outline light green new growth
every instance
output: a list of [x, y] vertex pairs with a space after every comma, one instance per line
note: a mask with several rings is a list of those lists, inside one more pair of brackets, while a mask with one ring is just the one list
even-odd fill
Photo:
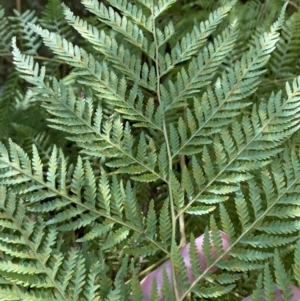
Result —
[[[165, 20], [165, 14], [176, 5], [176, 0], [109, 0], [104, 3], [96, 0], [80, 0], [86, 10], [97, 19], [98, 24], [79, 18], [65, 5], [57, 8], [58, 0], [51, 0], [39, 22], [30, 10], [10, 20], [21, 25], [25, 53], [20, 51], [18, 35], [12, 39], [13, 60], [20, 77], [31, 85], [24, 106], [37, 107], [54, 132], [62, 132], [54, 142], [41, 131], [38, 135], [34, 127], [15, 124], [15, 131], [25, 136], [23, 146], [17, 141], [0, 144], [0, 300], [61, 301], [114, 301], [143, 300], [139, 280], [170, 257], [172, 264], [172, 281], [180, 286], [173, 290], [166, 276], [162, 290], [166, 300], [240, 300], [253, 293], [253, 298], [259, 300], [261, 289], [265, 289], [267, 300], [271, 300], [275, 282], [287, 301], [291, 299], [290, 284], [300, 285], [299, 205], [300, 163], [299, 134], [300, 122], [300, 90], [299, 61], [300, 13], [286, 16], [286, 4], [279, 12], [276, 5], [272, 14], [277, 18], [255, 26], [247, 22], [246, 11], [254, 12], [267, 5], [253, 0], [243, 6], [235, 1], [221, 1], [224, 6], [214, 7], [206, 19], [191, 26], [191, 30], [178, 32], [174, 20]], [[191, 237], [191, 242], [201, 233], [206, 233], [203, 248], [208, 268], [201, 270], [195, 246], [190, 248], [192, 271], [195, 281], [188, 283], [183, 260], [177, 249]], [[52, 51], [57, 62], [65, 62], [71, 71], [65, 79], [57, 78], [55, 68], [42, 66], [33, 58], [42, 43]], [[12, 108], [0, 100], [1, 139], [10, 137], [3, 118]], [[218, 230], [225, 231], [231, 244], [226, 252], [231, 257], [225, 261]], [[4, 94], [18, 98], [16, 75], [12, 74]], [[2, 18], [0, 28], [7, 35], [4, 44], [13, 36], [7, 29], [8, 19]], [[211, 231], [217, 255], [212, 261], [208, 231]], [[76, 159], [68, 158], [66, 143], [75, 149]], [[70, 28], [82, 37], [86, 44], [77, 44]], [[153, 285], [151, 300], [158, 301], [159, 297]], [[36, 141], [29, 150], [27, 141]]]

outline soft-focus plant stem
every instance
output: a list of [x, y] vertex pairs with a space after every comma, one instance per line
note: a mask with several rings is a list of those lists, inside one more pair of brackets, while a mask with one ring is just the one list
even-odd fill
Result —
[[[169, 186], [168, 184], [169, 196], [169, 200], [171, 216], [172, 226], [172, 238], [175, 239], [176, 229], [176, 221], [174, 203], [172, 191], [172, 174], [171, 174], [173, 166], [171, 150], [169, 140], [165, 118], [163, 118], [163, 132], [166, 144], [168, 160], [168, 165], [169, 173], [168, 178]], [[161, 79], [159, 63], [158, 59], [159, 57], [159, 53], [158, 44], [156, 36], [156, 27], [154, 9], [155, 5], [153, 0], [152, 3], [152, 9], [151, 13], [153, 18], [153, 35], [154, 41], [156, 45], [155, 64], [157, 77], [157, 95], [159, 103], [161, 103], [160, 90], [160, 79]], [[174, 284], [174, 296], [176, 301], [180, 300], [176, 286], [176, 278], [174, 266], [171, 259], [172, 281]]]
[[21, 0], [16, 0], [16, 8], [19, 13], [21, 13]]

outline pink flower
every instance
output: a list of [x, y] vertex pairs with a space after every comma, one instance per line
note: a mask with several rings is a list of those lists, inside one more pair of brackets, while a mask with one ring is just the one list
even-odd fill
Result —
[[[296, 286], [292, 285], [291, 285], [293, 295], [293, 299], [292, 297], [291, 301], [299, 301], [300, 299], [300, 291]], [[280, 290], [278, 289], [277, 288], [274, 292], [277, 299], [277, 301], [285, 301], [282, 296], [282, 294]], [[251, 301], [252, 299], [252, 295], [251, 295], [241, 300], [244, 301]], [[265, 301], [265, 299], [263, 295], [261, 301]], [[264, 293], [263, 294], [264, 296]]]
[[[171, 261], [169, 260], [162, 265], [148, 275], [140, 282], [144, 295], [144, 301], [149, 301], [150, 299], [151, 290], [154, 279], [156, 279], [158, 294], [161, 300], [163, 298], [161, 290], [163, 285], [163, 268], [165, 268], [167, 274], [169, 279], [170, 283], [172, 283], [171, 270]], [[189, 250], [190, 244], [186, 244], [180, 251], [180, 252], [183, 257], [184, 263], [185, 263], [187, 276], [190, 283], [195, 280], [192, 274], [192, 269], [189, 254]], [[207, 266], [202, 249], [204, 234], [195, 239], [196, 246], [198, 251], [199, 259], [201, 265], [201, 269], [205, 270]], [[223, 231], [219, 231], [222, 241], [224, 251], [228, 249], [229, 245], [228, 236]], [[216, 257], [216, 252], [213, 248], [212, 252], [213, 256], [212, 257], [214, 260]], [[216, 271], [217, 267], [215, 266], [211, 268], [211, 271]], [[222, 258], [228, 259], [230, 255], [226, 255]]]
[[[165, 269], [170, 283], [173, 287], [171, 272], [171, 261], [169, 260], [145, 277], [140, 283], [144, 296], [143, 301], [150, 301], [150, 297], [152, 285], [154, 280], [156, 280], [158, 294], [160, 299], [163, 299], [162, 291], [163, 281], [163, 269]], [[192, 268], [189, 253], [190, 243], [181, 248], [180, 253], [182, 255], [185, 265], [188, 282], [192, 283], [196, 278], [192, 275]], [[207, 264], [204, 256], [202, 247], [203, 247], [204, 234], [195, 239], [196, 246], [198, 251], [199, 261], [201, 266], [201, 270], [205, 270], [207, 268]], [[293, 297], [292, 297], [291, 301], [300, 301], [300, 289], [293, 285], [291, 285], [292, 293]], [[223, 231], [219, 231], [222, 240], [223, 250], [226, 251], [229, 246], [228, 236]], [[275, 287], [274, 295], [275, 295], [277, 301], [285, 301], [282, 296], [281, 291]], [[212, 248], [212, 259], [216, 259], [216, 252], [214, 248]], [[241, 301], [252, 301], [252, 295], [251, 295]], [[214, 266], [209, 270], [213, 272], [217, 270], [217, 266]], [[262, 297], [261, 301], [265, 301], [264, 292], [262, 292]], [[229, 255], [227, 254], [223, 256], [223, 259], [228, 259]], [[182, 292], [178, 292], [179, 295], [182, 295]]]

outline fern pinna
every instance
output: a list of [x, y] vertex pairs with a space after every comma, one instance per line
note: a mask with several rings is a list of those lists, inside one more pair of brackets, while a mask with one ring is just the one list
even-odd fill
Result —
[[[105, 2], [94, 0], [80, 0], [92, 18], [78, 18], [66, 5], [61, 6], [65, 19], [58, 13], [56, 27], [47, 23], [57, 1], [50, 0], [42, 22], [33, 19], [29, 27], [32, 52], [21, 53], [15, 37], [12, 42], [14, 63], [22, 79], [31, 84], [30, 109], [41, 109], [49, 127], [64, 134], [56, 137], [69, 140], [68, 146], [47, 148], [49, 141], [43, 136], [34, 136], [37, 144], [28, 152], [11, 140], [0, 144], [0, 251], [0, 300], [76, 300], [80, 301], [109, 300], [240, 300], [253, 293], [251, 300], [274, 300], [279, 295], [285, 300], [296, 300], [294, 292], [300, 284], [299, 206], [300, 156], [299, 142], [300, 94], [299, 60], [296, 51], [300, 30], [299, 13], [286, 12], [287, 5], [274, 6], [271, 17], [262, 24], [247, 22], [247, 12], [264, 11], [269, 5], [255, 0], [243, 4], [224, 0], [219, 8], [201, 1], [203, 10], [212, 10], [206, 19], [189, 26], [166, 17], [171, 9], [178, 9], [176, 0], [109, 0]], [[56, 61], [68, 64], [70, 71], [66, 79], [47, 74], [47, 69], [36, 62], [32, 55], [40, 47], [39, 38], [52, 51]], [[71, 27], [85, 42], [78, 46], [71, 34]], [[160, 266], [160, 277], [149, 278], [150, 273]], [[76, 159], [68, 157], [68, 148], [76, 149]]]

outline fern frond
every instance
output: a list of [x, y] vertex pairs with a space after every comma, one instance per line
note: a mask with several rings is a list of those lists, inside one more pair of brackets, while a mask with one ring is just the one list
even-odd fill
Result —
[[133, 266], [132, 265], [133, 274], [131, 284], [132, 296], [132, 300], [135, 301], [143, 300], [143, 292], [141, 288], [140, 284], [138, 280], [137, 274]]
[[[300, 171], [299, 167], [300, 157], [299, 148], [294, 148], [290, 149], [286, 148], [282, 154], [270, 166], [263, 169], [259, 180], [251, 180], [249, 185], [253, 187], [255, 181], [262, 181], [263, 185], [263, 190], [252, 190], [248, 198], [244, 193], [235, 199], [239, 222], [241, 229], [239, 230], [240, 236], [234, 238], [234, 244], [239, 243], [241, 247], [237, 254], [237, 248], [230, 254], [235, 258], [239, 258], [243, 263], [255, 260], [263, 261], [267, 258], [271, 258], [272, 254], [267, 251], [271, 248], [286, 246], [297, 240], [298, 238], [299, 227], [297, 221], [298, 215], [281, 216], [272, 214], [277, 210], [285, 209], [289, 208], [293, 210], [291, 206], [295, 197], [298, 193], [297, 187], [299, 182]], [[289, 299], [287, 291], [290, 285], [289, 276], [285, 273], [277, 252], [274, 260], [275, 268], [276, 282], [285, 295], [287, 300]], [[229, 259], [226, 263], [222, 263], [221, 266], [233, 269], [236, 259]], [[221, 218], [222, 222], [232, 224], [232, 221], [225, 220], [229, 217], [223, 213], [227, 210], [221, 206]], [[245, 214], [246, 211], [257, 212], [253, 215]], [[282, 234], [288, 234], [281, 241]], [[256, 248], [261, 248], [262, 251], [257, 252]], [[258, 207], [257, 199], [261, 200]], [[250, 246], [256, 249], [249, 249]], [[246, 255], [241, 256], [242, 252]], [[251, 263], [248, 268], [251, 269]], [[274, 287], [272, 287], [272, 292], [274, 291]]]
[[170, 217], [168, 211], [168, 203], [166, 200], [163, 205], [162, 209], [160, 213], [159, 220], [159, 237], [163, 244], [165, 248], [168, 248], [169, 244], [171, 240], [172, 234]]
[[135, 4], [131, 3], [126, 0], [110, 0], [109, 3], [120, 11], [128, 18], [132, 19], [133, 22], [144, 29], [150, 31], [148, 32], [152, 32], [153, 24], [152, 25], [153, 20], [150, 16], [150, 14], [146, 15], [145, 11], [142, 7]]
[[146, 37], [143, 32], [138, 26], [125, 16], [121, 17], [111, 6], [107, 8], [104, 4], [94, 0], [83, 0], [82, 3], [86, 9], [97, 16], [100, 21], [106, 24], [114, 30], [124, 36], [126, 40], [136, 47], [141, 51], [147, 54], [152, 58], [154, 58], [154, 51], [153, 47], [151, 48], [153, 41], [149, 40], [150, 36]]
[[30, 127], [20, 124], [14, 123], [16, 124], [12, 124], [14, 129], [16, 130], [18, 138], [19, 138], [19, 144], [25, 151], [26, 152], [30, 154], [32, 151], [32, 144], [36, 145], [37, 148], [41, 157], [41, 161], [45, 163], [49, 161], [51, 153], [52, 143], [52, 137], [48, 134], [45, 132], [40, 132]]
[[179, 127], [178, 131], [181, 137], [180, 147], [173, 151], [173, 157], [179, 154], [186, 154], [197, 153], [200, 149], [195, 148], [193, 145], [209, 143], [209, 138], [214, 132], [218, 131], [222, 127], [233, 121], [235, 116], [241, 114], [241, 109], [247, 107], [251, 103], [240, 100], [254, 93], [261, 81], [260, 76], [264, 71], [260, 69], [268, 62], [271, 53], [274, 49], [275, 45], [279, 38], [278, 30], [281, 28], [283, 21], [283, 14], [271, 28], [270, 32], [261, 36], [257, 43], [256, 49], [251, 49], [243, 56], [241, 60], [236, 63], [233, 69], [229, 74], [223, 73], [222, 78], [218, 78], [215, 84], [214, 90], [209, 86], [207, 90], [203, 95], [201, 100], [194, 98], [194, 108], [195, 116], [189, 109], [187, 112], [187, 122], [184, 122], [181, 117], [178, 122]]
[[10, 51], [10, 41], [13, 35], [13, 33], [10, 29], [11, 24], [10, 23], [9, 19], [5, 16], [5, 10], [0, 5], [0, 35], [1, 33], [0, 40], [0, 53], [1, 55], [5, 54], [7, 55]]
[[[109, 71], [108, 66], [104, 61], [101, 65], [90, 55], [89, 55], [82, 49], [69, 43], [58, 35], [49, 32], [38, 27], [33, 27], [35, 31], [41, 35], [46, 45], [63, 60], [67, 60], [69, 64], [79, 69], [76, 74], [83, 77], [80, 83], [87, 85], [94, 89], [98, 96], [109, 101], [114, 101], [119, 108], [119, 112], [125, 115], [123, 116], [130, 120], [137, 121], [136, 125], [138, 126], [154, 128], [161, 131], [161, 124], [162, 108], [158, 108], [154, 113], [153, 104], [154, 100], [150, 100], [147, 106], [143, 106], [143, 95], [136, 83], [129, 92], [128, 99], [125, 98], [125, 93], [127, 89], [126, 81], [124, 77], [119, 79], [113, 71]], [[33, 63], [30, 58], [21, 55], [18, 49], [14, 45], [14, 54], [16, 57], [15, 62], [20, 71], [23, 70], [24, 73], [33, 74]], [[37, 80], [31, 82], [36, 85], [43, 85]], [[91, 76], [93, 80], [91, 83]]]
[[[237, 190], [236, 184], [252, 177], [248, 172], [259, 168], [269, 163], [270, 158], [283, 150], [279, 148], [283, 141], [299, 129], [298, 114], [297, 110], [290, 111], [290, 108], [298, 103], [300, 90], [300, 78], [293, 81], [293, 88], [288, 84], [286, 85], [287, 99], [281, 100], [281, 94], [271, 95], [268, 104], [262, 103], [257, 109], [254, 105], [251, 118], [245, 116], [240, 125], [239, 122], [234, 123], [230, 131], [225, 129], [221, 132], [220, 137], [216, 134], [213, 144], [214, 148], [204, 147], [202, 155], [203, 167], [197, 171], [197, 178], [201, 177], [200, 184], [198, 181], [198, 192], [191, 198], [183, 211], [190, 207], [195, 202], [201, 202], [201, 195], [203, 195], [205, 204], [207, 192], [217, 194], [222, 196]], [[205, 178], [207, 178], [209, 185], [205, 185]], [[282, 123], [278, 123], [279, 118]], [[198, 167], [200, 163], [195, 163]]]
[[294, 50], [299, 48], [300, 24], [300, 13], [295, 13], [287, 20], [283, 26], [282, 30], [282, 34], [275, 51], [272, 55], [270, 62], [270, 68], [274, 77], [277, 78], [282, 78], [294, 76], [295, 72], [294, 67], [296, 63], [297, 65], [298, 56], [296, 56]]
[[286, 300], [292, 300], [293, 296], [291, 288], [290, 289], [289, 275], [286, 273], [285, 268], [279, 254], [278, 250], [275, 250], [274, 259], [274, 265], [276, 281], [277, 284], [282, 293], [282, 297]]
[[[72, 176], [68, 171], [66, 160], [61, 152], [54, 148], [48, 165], [48, 170], [45, 172], [38, 153], [34, 147], [32, 161], [20, 147], [10, 142], [10, 156], [4, 144], [0, 149], [0, 167], [3, 171], [0, 176], [0, 184], [10, 187], [14, 185], [13, 189], [27, 204], [28, 210], [34, 213], [47, 212], [53, 212], [53, 217], [47, 221], [46, 225], [56, 225], [59, 231], [73, 231], [91, 223], [95, 225], [80, 241], [85, 241], [106, 235], [108, 231], [112, 231], [114, 225], [119, 226], [109, 234], [102, 248], [106, 249], [120, 243], [125, 239], [128, 240], [132, 239], [132, 235], [138, 235], [141, 246], [151, 243], [156, 248], [150, 247], [148, 252], [152, 253], [159, 249], [167, 253], [163, 245], [169, 246], [170, 232], [169, 212], [165, 209], [161, 211], [162, 217], [159, 228], [163, 227], [163, 235], [159, 243], [155, 242], [154, 238], [146, 234], [145, 230], [147, 226], [138, 213], [136, 196], [129, 183], [125, 187], [114, 180], [112, 185], [115, 189], [117, 184], [119, 189], [111, 192], [110, 183], [104, 173], [96, 184], [95, 176], [88, 162], [84, 164], [79, 157]], [[69, 182], [71, 187], [66, 187]]]
[[64, 38], [72, 39], [71, 28], [67, 23], [62, 10], [61, 1], [59, 0], [48, 0], [47, 4], [44, 9], [42, 13], [43, 14], [41, 19], [40, 20], [41, 25], [45, 28], [49, 30], [57, 33]]
[[11, 124], [13, 117], [16, 113], [16, 108], [17, 104], [22, 100], [23, 96], [20, 85], [20, 80], [18, 74], [15, 72], [11, 72], [7, 77], [5, 83], [4, 88], [0, 97], [0, 139], [3, 141], [8, 138], [8, 137], [12, 131]]
[[14, 12], [15, 16], [11, 17], [9, 17], [12, 22], [12, 27], [16, 35], [20, 34], [20, 38], [22, 39], [22, 45], [23, 51], [24, 51], [28, 54], [36, 54], [38, 49], [41, 45], [41, 41], [39, 37], [36, 33], [34, 33], [30, 27], [31, 22], [32, 24], [37, 23], [37, 18], [34, 11], [30, 11], [28, 10], [21, 14], [21, 13], [16, 10], [14, 10]]
[[95, 49], [103, 53], [106, 57], [113, 65], [117, 69], [127, 76], [131, 81], [136, 82], [139, 78], [138, 83], [139, 85], [151, 91], [156, 91], [155, 82], [155, 74], [153, 74], [154, 70], [149, 71], [150, 68], [146, 62], [142, 64], [140, 59], [135, 55], [131, 55], [129, 51], [125, 49], [124, 45], [119, 45], [117, 41], [113, 38], [106, 34], [103, 29], [100, 33], [97, 28], [78, 18], [74, 16], [72, 12], [67, 8], [65, 8], [66, 21], [71, 25], [85, 38], [94, 45]]
[[201, 265], [199, 259], [198, 250], [196, 244], [194, 235], [191, 235], [190, 245], [189, 252], [190, 259], [191, 271], [190, 279], [193, 280], [197, 277], [198, 274], [200, 269], [201, 269]]
[[168, 53], [165, 57], [159, 58], [161, 73], [163, 75], [167, 73], [174, 68], [174, 66], [180, 63], [189, 59], [196, 54], [206, 41], [208, 36], [212, 33], [227, 15], [234, 5], [236, 1], [229, 1], [226, 5], [219, 8], [210, 14], [205, 22], [201, 22], [198, 26], [194, 26], [194, 27], [191, 33], [188, 33], [175, 45], [170, 54]]
[[204, 287], [193, 290], [193, 291], [198, 297], [205, 298], [217, 298], [222, 296], [223, 295], [227, 294], [231, 291], [232, 291], [235, 286], [235, 285], [222, 286], [220, 285], [216, 285], [212, 287]]
[[156, 6], [153, 2], [152, 11], [153, 17], [154, 19], [161, 15], [161, 14], [169, 8], [170, 8], [171, 5], [177, 1], [175, 0], [160, 0], [155, 3], [157, 4]]
[[[15, 48], [16, 61], [18, 68], [22, 70], [26, 69], [26, 73], [34, 75], [25, 77], [38, 87], [39, 91], [43, 91], [43, 95], [46, 90], [41, 90], [41, 86], [48, 91], [48, 97], [42, 97], [49, 103], [44, 105], [48, 112], [59, 118], [49, 119], [55, 124], [51, 127], [71, 133], [73, 137], [72, 140], [76, 141], [79, 146], [84, 148], [87, 154], [99, 157], [104, 156], [115, 159], [107, 164], [112, 167], [121, 167], [120, 172], [132, 174], [142, 174], [139, 176], [132, 176], [133, 179], [141, 181], [152, 181], [162, 177], [155, 169], [155, 165], [157, 158], [155, 147], [153, 143], [149, 142], [149, 152], [146, 157], [144, 152], [135, 156], [132, 149], [134, 142], [129, 124], [124, 127], [119, 118], [112, 118], [106, 121], [102, 121], [103, 117], [102, 111], [100, 105], [95, 111], [91, 99], [82, 100], [76, 98], [72, 90], [67, 93], [63, 84], [54, 82], [53, 89], [43, 83], [44, 74], [42, 69], [40, 76], [37, 64], [33, 70], [33, 61], [24, 57], [19, 53], [17, 48]], [[140, 149], [145, 149], [147, 144], [142, 134], [139, 141]], [[126, 160], [119, 160], [125, 156]], [[72, 123], [73, 128], [69, 128]], [[80, 134], [81, 137], [76, 136]]]
[[[193, 27], [184, 28], [184, 22], [176, 23], [176, 0], [109, 0], [105, 1], [85, 0], [80, 1], [93, 18], [76, 17], [66, 5], [62, 11], [58, 9], [59, 0], [50, 0], [41, 22], [29, 11], [10, 20], [19, 26], [17, 36], [24, 30], [28, 31], [24, 41], [20, 39], [20, 49], [29, 47], [36, 56], [41, 38], [57, 59], [70, 67], [62, 80], [46, 75], [46, 68], [35, 63], [32, 56], [22, 54], [13, 38], [14, 64], [24, 80], [34, 86], [16, 105], [27, 110], [16, 111], [16, 123], [13, 127], [14, 138], [20, 139], [18, 145], [9, 140], [8, 145], [0, 143], [0, 248], [2, 259], [0, 263], [0, 300], [5, 293], [14, 301], [22, 295], [24, 300], [74, 300], [78, 301], [113, 300], [149, 300], [182, 301], [190, 294], [197, 299], [237, 300], [254, 288], [257, 276], [257, 289], [253, 295], [254, 300], [264, 297], [269, 301], [279, 292], [286, 300], [291, 299], [291, 283], [299, 278], [297, 270], [299, 263], [299, 195], [300, 155], [297, 132], [300, 127], [300, 76], [287, 82], [283, 91], [274, 91], [263, 84], [282, 75], [276, 68], [286, 66], [285, 73], [294, 77], [299, 66], [294, 49], [298, 44], [294, 40], [298, 35], [298, 14], [284, 22], [285, 5], [275, 23], [274, 18], [278, 13], [278, 0], [268, 17], [265, 10], [270, 9], [270, 4], [251, 0], [244, 6], [233, 1], [222, 1], [218, 3], [191, 2], [185, 6], [200, 8], [202, 14], [195, 18]], [[144, 292], [144, 282], [137, 278], [147, 273], [149, 264], [161, 273]], [[48, 140], [42, 135], [36, 135], [35, 128], [45, 131], [51, 141], [69, 139], [69, 144], [59, 142], [63, 149], [54, 148], [50, 151]], [[203, 235], [184, 247], [187, 233], [204, 231]], [[77, 46], [70, 42], [75, 36], [69, 36], [71, 26], [82, 36]], [[255, 11], [260, 15], [253, 23], [247, 24], [248, 19]], [[23, 112], [32, 120], [27, 122], [21, 116]], [[210, 14], [203, 7], [216, 9]], [[37, 143], [28, 149], [29, 140]], [[283, 58], [277, 67], [279, 53]], [[169, 260], [161, 266], [164, 256]], [[292, 42], [283, 46], [284, 39]], [[259, 23], [265, 16], [268, 21]], [[38, 23], [51, 30], [43, 29]], [[295, 252], [294, 262], [290, 259]]]
[[171, 252], [172, 264], [177, 277], [176, 282], [176, 286], [174, 287], [180, 291], [186, 291], [188, 284], [187, 286], [188, 279], [186, 271], [185, 263], [182, 256], [179, 252], [175, 242], [174, 243], [174, 239], [171, 246]]
[[[177, 81], [174, 83], [169, 80], [169, 91], [162, 90], [162, 99], [166, 104], [166, 111], [182, 106], [186, 106], [186, 98], [191, 97], [199, 93], [203, 87], [209, 84], [216, 70], [231, 50], [237, 37], [237, 23], [233, 22], [231, 25], [230, 30], [227, 29], [223, 31], [222, 35], [215, 38], [213, 42], [203, 49], [198, 56], [189, 63], [188, 71], [183, 68], [177, 74]], [[164, 70], [162, 70], [162, 74], [164, 74]]]
[[[88, 263], [80, 249], [71, 249], [67, 254], [61, 253], [56, 244], [58, 232], [54, 227], [46, 227], [45, 222], [40, 218], [33, 220], [28, 219], [25, 215], [25, 207], [11, 194], [6, 194], [5, 189], [1, 186], [0, 191], [1, 202], [0, 203], [0, 219], [2, 228], [2, 232], [0, 236], [0, 248], [3, 253], [3, 258], [0, 265], [1, 274], [3, 278], [7, 280], [7, 285], [0, 284], [0, 298], [3, 300], [5, 292], [9, 296], [7, 300], [17, 300], [17, 299], [37, 301], [55, 300], [59, 301], [80, 300], [89, 301], [96, 300], [103, 289], [97, 283], [97, 278], [102, 277], [107, 271], [107, 267], [103, 261], [94, 262], [87, 275], [86, 270]], [[106, 289], [109, 295], [113, 290], [110, 284]], [[119, 277], [125, 271], [123, 265], [123, 272], [119, 269]], [[18, 263], [14, 262], [16, 258], [21, 259]], [[27, 286], [31, 290], [26, 290]]]

